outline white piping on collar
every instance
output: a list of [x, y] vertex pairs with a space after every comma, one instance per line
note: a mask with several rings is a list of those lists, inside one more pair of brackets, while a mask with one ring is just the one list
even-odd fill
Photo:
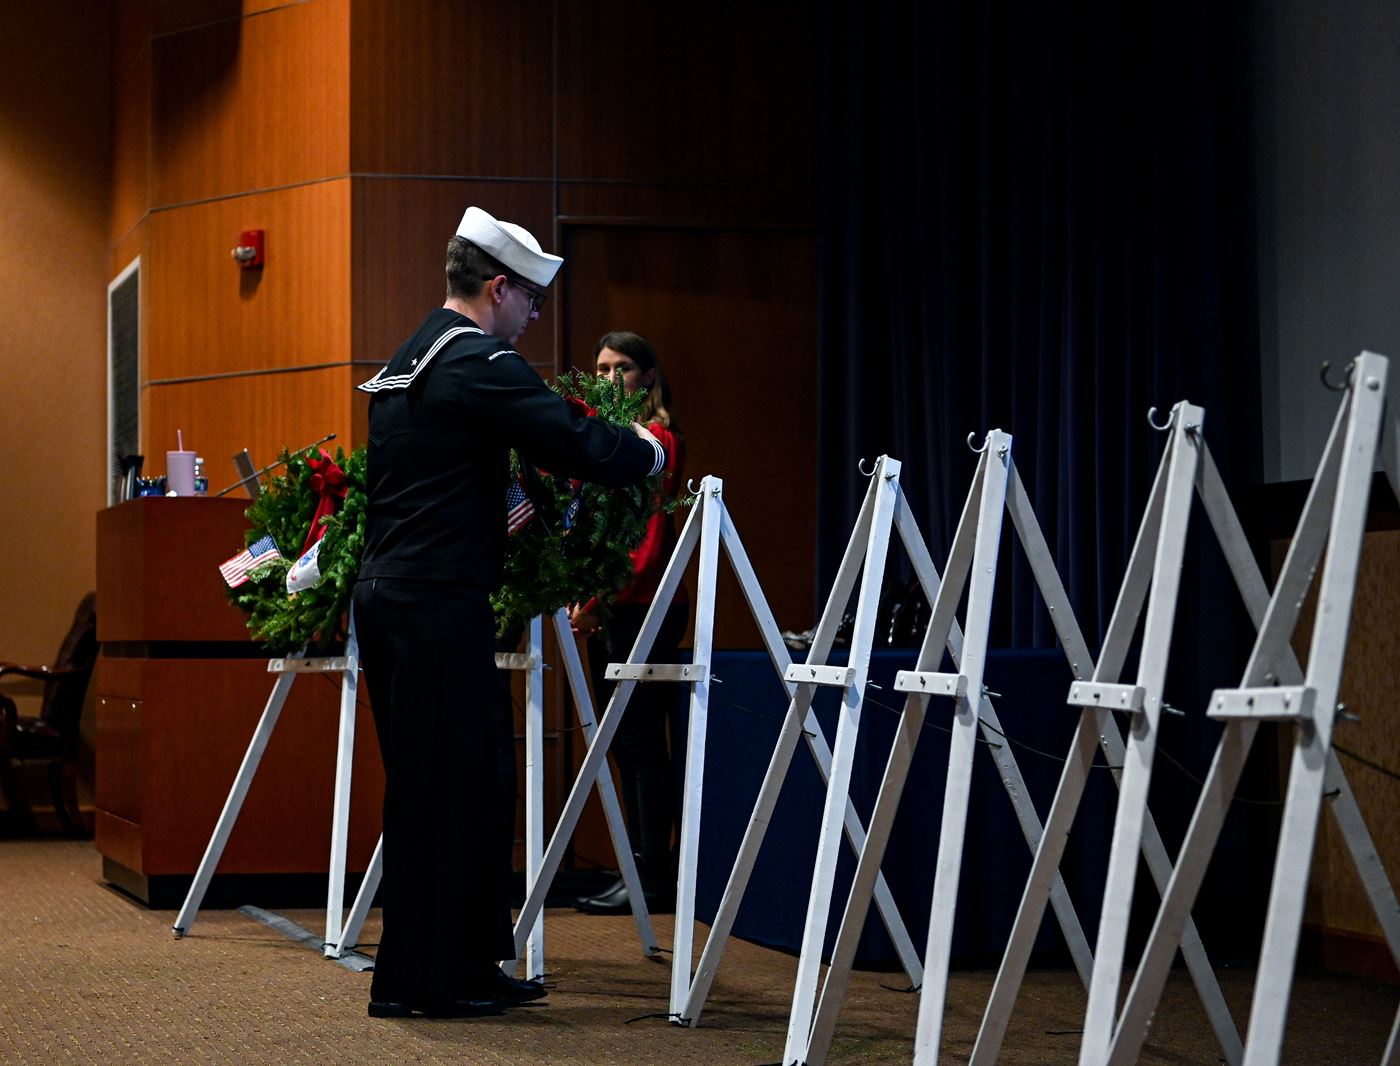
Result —
[[422, 357], [418, 359], [410, 373], [386, 376], [387, 364], [374, 377], [357, 387], [360, 391], [373, 392], [408, 388], [416, 377], [449, 342], [462, 335], [469, 334], [485, 335], [485, 331], [476, 327], [452, 327], [443, 333]]

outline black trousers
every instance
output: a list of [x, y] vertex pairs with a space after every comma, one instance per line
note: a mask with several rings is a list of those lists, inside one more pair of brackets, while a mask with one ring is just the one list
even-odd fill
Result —
[[442, 1002], [463, 996], [472, 970], [514, 954], [509, 894], [515, 806], [515, 757], [509, 696], [494, 662], [494, 622], [486, 593], [441, 583], [380, 578], [361, 581], [354, 590], [355, 623], [385, 771], [383, 882], [383, 928], [370, 995], [379, 1000]]
[[[658, 891], [674, 879], [671, 860], [671, 844], [676, 805], [676, 776], [667, 738], [668, 720], [681, 709], [686, 689], [674, 683], [641, 683], [635, 687], [609, 751], [618, 768], [629, 835], [638, 857], [639, 872], [648, 891]], [[649, 605], [619, 604], [612, 608], [605, 630], [589, 638], [589, 666], [600, 714], [605, 710], [615, 683], [604, 676], [608, 661], [623, 661], [632, 649]], [[679, 642], [684, 633], [688, 613], [685, 604], [672, 604], [665, 616], [647, 661], [655, 663], [677, 663]]]

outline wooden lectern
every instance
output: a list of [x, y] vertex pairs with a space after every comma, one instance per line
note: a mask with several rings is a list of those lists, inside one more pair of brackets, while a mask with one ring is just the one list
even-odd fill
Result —
[[[97, 515], [98, 637], [103, 649], [95, 673], [97, 766], [95, 836], [106, 880], [153, 906], [176, 906], [186, 893], [276, 678], [267, 672], [268, 654], [250, 640], [240, 611], [229, 603], [217, 567], [244, 545], [246, 499], [144, 497], [104, 510]], [[239, 893], [236, 903], [260, 902], [259, 895], [316, 899], [328, 870], [340, 683], [338, 676], [311, 677], [294, 686], [218, 869], [209, 900], [219, 899], [221, 886]], [[356, 728], [347, 870], [357, 874], [367, 867], [381, 824], [383, 774], [364, 688]]]

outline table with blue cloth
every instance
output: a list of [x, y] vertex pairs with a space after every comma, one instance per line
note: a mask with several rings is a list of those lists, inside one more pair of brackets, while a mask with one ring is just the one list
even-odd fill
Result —
[[[786, 692], [765, 652], [724, 651], [713, 654], [696, 909], [699, 920], [713, 922], [788, 705]], [[1032, 857], [989, 752], [979, 743], [975, 758], [952, 952], [954, 965], [994, 965], [1003, 952], [1029, 872]], [[826, 787], [804, 740], [797, 747], [733, 930], [740, 937], [794, 953], [800, 949]], [[1002, 727], [1010, 739], [1031, 799], [1042, 821], [1049, 809], [1080, 712], [1065, 705], [1071, 672], [1060, 650], [991, 650], [984, 675]], [[949, 751], [952, 700], [932, 698], [881, 869], [919, 954], [925, 948]], [[876, 651], [871, 661], [849, 794], [864, 824], [868, 824], [905, 699], [892, 687], [896, 671], [915, 667], [913, 649]], [[1097, 928], [1116, 794], [1101, 758], [1089, 781], [1061, 869], [1091, 944]], [[898, 958], [873, 904], [857, 951], [857, 966], [897, 969]], [[832, 947], [855, 867], [854, 853], [843, 841], [825, 949]], [[1069, 960], [1053, 911], [1047, 906], [1033, 957], [1042, 964]], [[830, 744], [834, 744], [838, 692], [820, 689], [814, 707]], [[684, 746], [683, 731], [675, 730], [679, 757]]]

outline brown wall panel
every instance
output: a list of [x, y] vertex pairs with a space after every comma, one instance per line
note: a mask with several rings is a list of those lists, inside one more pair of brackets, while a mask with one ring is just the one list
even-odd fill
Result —
[[813, 118], [818, 97], [815, 76], [819, 21], [808, 7], [789, 3], [745, 4], [721, 1], [704, 4], [659, 4], [643, 0], [596, 4], [560, 4], [558, 41], [559, 174], [565, 179], [596, 178], [667, 182], [743, 183], [787, 187], [805, 185], [811, 175]]
[[561, 219], [567, 224], [601, 223], [705, 226], [715, 228], [782, 228], [809, 229], [814, 210], [811, 187], [791, 188], [772, 186], [731, 186], [584, 181], [561, 184], [559, 194]]
[[210, 23], [182, 32], [155, 36], [153, 43], [152, 205], [156, 207], [343, 175], [348, 167], [349, 45], [348, 0], [309, 0], [259, 15]]
[[[571, 281], [565, 309], [566, 364], [590, 366], [596, 338], [609, 329], [631, 329], [652, 339], [670, 383], [687, 447], [686, 477], [723, 476], [726, 502], [781, 627], [801, 630], [811, 625], [815, 514], [815, 310], [812, 298], [813, 243], [809, 236], [784, 233], [570, 226], [565, 231]], [[734, 584], [727, 580], [717, 611], [716, 646], [757, 647], [757, 634]]]
[[141, 0], [150, 9], [155, 32], [162, 34], [176, 32], [248, 15], [263, 13], [299, 3], [303, 0]]
[[112, 12], [111, 45], [114, 74], [119, 75], [145, 52], [144, 62], [148, 65], [150, 60], [149, 45], [154, 28], [154, 0], [118, 0], [118, 2], [107, 5]]
[[[143, 265], [143, 281], [149, 292], [144, 380], [152, 380], [346, 361], [350, 348], [350, 287], [349, 180], [338, 180], [155, 212], [149, 217], [150, 255]], [[244, 229], [266, 230], [266, 265], [262, 270], [242, 271], [230, 254]]]
[[[108, 276], [113, 279], [137, 257], [145, 258], [148, 254], [147, 241], [147, 226], [145, 222], [141, 222], [124, 235], [122, 239], [114, 245], [108, 258]], [[141, 321], [146, 322], [146, 293], [143, 288], [141, 295]], [[105, 356], [103, 369], [105, 381]], [[145, 338], [143, 334], [141, 338], [143, 346]]]
[[[417, 326], [427, 312], [443, 303], [445, 250], [467, 206], [476, 204], [499, 218], [521, 224], [537, 236], [545, 250], [555, 251], [552, 186], [547, 183], [513, 182], [479, 182], [392, 178], [356, 178], [353, 185], [352, 240], [353, 275], [351, 285], [354, 328], [352, 346], [353, 357], [367, 365], [357, 368], [358, 380], [367, 380]], [[531, 324], [518, 343], [521, 351], [534, 363], [553, 366], [554, 319], [561, 286], [569, 284], [570, 265], [566, 262], [539, 319]]]
[[356, 172], [435, 175], [549, 177], [552, 171], [551, 86], [552, 82], [552, 0], [519, 0], [500, 7], [449, 0], [419, 0], [409, 4], [384, 0], [353, 0], [351, 19], [351, 168]]
[[348, 445], [350, 438], [350, 384], [348, 370], [343, 366], [320, 370], [254, 375], [148, 388], [144, 391], [142, 441], [148, 474], [165, 474], [165, 451], [175, 448], [177, 428], [183, 431], [185, 445], [205, 458], [211, 494], [238, 480], [230, 457], [247, 446], [259, 467], [272, 462], [283, 448], [303, 447], [332, 432], [338, 435], [337, 443]]
[[139, 5], [123, 4], [115, 8], [118, 21], [114, 56], [112, 118], [112, 197], [109, 231], [112, 242], [121, 241], [144, 217], [150, 205], [151, 95], [151, 44], [149, 34], [149, 12], [141, 19]]

